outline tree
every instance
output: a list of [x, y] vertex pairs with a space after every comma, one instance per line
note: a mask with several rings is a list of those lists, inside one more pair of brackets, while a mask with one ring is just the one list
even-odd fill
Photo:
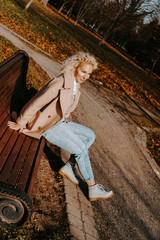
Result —
[[74, 0], [71, 6], [67, 12], [66, 16], [68, 16], [68, 20], [70, 18], [72, 11], [74, 7], [74, 5], [75, 5], [77, 0]]
[[150, 13], [151, 13], [151, 8], [149, 11], [147, 8], [143, 8], [146, 1], [147, 0], [116, 0], [112, 1], [109, 1], [106, 6], [106, 9], [104, 15], [105, 18], [104, 33], [103, 39], [101, 40], [99, 44], [100, 44], [104, 43], [117, 28], [126, 23], [131, 23], [139, 19], [140, 17], [145, 16]]
[[[26, 3], [25, 10], [29, 10], [28, 9], [34, 0], [30, 0], [27, 4]], [[49, 0], [41, 0], [40, 3], [41, 3], [45, 6], [46, 6]]]
[[25, 10], [29, 10], [28, 9], [32, 3], [34, 1], [32, 0], [31, 0], [26, 4], [25, 9]]
[[85, 21], [86, 23], [87, 21], [87, 25], [91, 25], [91, 29], [93, 30], [94, 28], [97, 33], [102, 25], [103, 25], [104, 21], [104, 17], [103, 15], [105, 7], [105, 0], [94, 0], [91, 5], [90, 5], [88, 10], [83, 17]]
[[150, 73], [153, 72], [160, 57], [160, 24], [158, 20], [158, 19], [153, 20], [150, 24], [154, 25], [153, 26], [152, 32], [153, 30], [152, 38], [149, 39], [148, 44], [150, 47], [150, 55], [152, 63], [151, 67], [150, 68]]
[[41, 3], [45, 6], [47, 6], [47, 4], [49, 0], [41, 0], [40, 3]]
[[85, 15], [85, 14], [89, 12], [89, 8], [90, 10], [94, 4], [94, 1], [90, 0], [83, 0], [83, 1], [80, 7], [79, 8], [78, 13], [76, 17], [76, 20], [74, 24], [76, 25], [80, 19], [82, 19]]
[[67, 4], [68, 3], [72, 0], [64, 0], [62, 5], [59, 10], [59, 12], [61, 12]]
[[134, 29], [133, 33], [128, 34], [130, 35], [125, 46], [127, 51], [142, 67], [150, 69], [150, 73], [153, 71], [159, 73], [160, 73], [160, 69], [159, 69], [158, 65], [160, 62], [160, 24], [158, 20], [159, 19], [153, 19], [151, 22], [147, 23], [142, 22], [140, 23], [138, 28]]

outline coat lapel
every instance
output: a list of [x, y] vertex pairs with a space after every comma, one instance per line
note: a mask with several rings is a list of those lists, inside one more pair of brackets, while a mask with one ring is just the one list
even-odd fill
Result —
[[72, 70], [64, 72], [64, 88], [66, 89], [70, 88], [73, 89], [74, 81], [75, 77], [74, 76], [74, 70]]

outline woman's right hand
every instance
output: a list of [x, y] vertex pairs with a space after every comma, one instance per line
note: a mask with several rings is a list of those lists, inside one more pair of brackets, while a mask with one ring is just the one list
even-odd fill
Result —
[[19, 130], [20, 133], [23, 129], [23, 127], [17, 123], [12, 121], [8, 121], [7, 124], [8, 127], [14, 130]]

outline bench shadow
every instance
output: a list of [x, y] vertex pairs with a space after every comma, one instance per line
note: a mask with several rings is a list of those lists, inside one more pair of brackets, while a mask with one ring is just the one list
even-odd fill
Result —
[[49, 162], [49, 164], [51, 168], [54, 172], [58, 172], [59, 169], [65, 165], [65, 164], [62, 160], [60, 156], [60, 149], [56, 146], [52, 145], [48, 142], [45, 143], [44, 152]]
[[[57, 172], [58, 172], [60, 168], [64, 166], [65, 164], [61, 158], [60, 155], [60, 148], [56, 146], [51, 144], [48, 142], [45, 143], [44, 152], [49, 162], [50, 168], [51, 166], [52, 171]], [[78, 175], [77, 177], [79, 181], [79, 183], [78, 187], [79, 187], [81, 191], [87, 199], [89, 199], [88, 194], [88, 187], [86, 182]]]
[[81, 191], [87, 199], [88, 200], [89, 200], [88, 191], [88, 187], [86, 182], [84, 182], [80, 177], [79, 180], [79, 187]]

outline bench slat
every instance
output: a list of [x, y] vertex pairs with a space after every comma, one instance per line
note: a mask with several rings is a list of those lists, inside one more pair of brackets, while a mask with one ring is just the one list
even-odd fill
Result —
[[0, 162], [0, 171], [2, 170], [3, 166], [11, 151], [13, 146], [14, 146], [15, 142], [17, 139], [18, 135], [19, 135], [17, 131], [14, 131], [12, 135], [7, 143], [0, 156], [1, 161]]
[[26, 137], [21, 150], [15, 164], [13, 168], [9, 178], [8, 181], [9, 184], [15, 185], [17, 181], [19, 174], [21, 170], [26, 156], [31, 143], [32, 139], [28, 137]]
[[0, 94], [0, 101], [1, 105], [0, 110], [0, 114], [2, 114], [7, 108], [8, 113], [10, 110], [10, 102], [12, 97], [14, 84], [13, 82], [10, 87], [4, 87]]
[[4, 122], [7, 117], [9, 113], [8, 114], [8, 109], [1, 114], [3, 115], [0, 115], [0, 126], [1, 126], [3, 122]]
[[8, 73], [8, 80], [7, 78], [6, 80], [4, 75], [4, 79], [1, 79], [0, 86], [0, 92], [2, 95], [2, 93], [6, 87], [9, 87], [11, 83], [12, 84], [14, 81], [14, 80], [11, 75], [11, 73]]
[[1, 88], [0, 97], [1, 104], [3, 104], [5, 99], [9, 98], [8, 97], [9, 95], [11, 100], [13, 89], [13, 84], [14, 86], [13, 82], [12, 85], [8, 87], [9, 86], [5, 86], [2, 90]]
[[[6, 137], [10, 134], [10, 136], [13, 131], [11, 129], [6, 129], [8, 128], [7, 125], [7, 121], [11, 120], [10, 119], [10, 116], [8, 115], [4, 122], [2, 124], [0, 128], [0, 152], [1, 154], [1, 149], [3, 149], [3, 145], [5, 141], [6, 143]], [[3, 138], [2, 137], [6, 131], [7, 130], [7, 132]], [[6, 135], [7, 133], [8, 135]]]
[[38, 169], [40, 162], [44, 147], [45, 143], [45, 139], [43, 138], [41, 138], [39, 145], [38, 153], [35, 160], [35, 165], [31, 176], [29, 177], [31, 178], [30, 183], [28, 190], [26, 188], [26, 191], [29, 197], [31, 197], [31, 196], [33, 189], [35, 181], [37, 174]]
[[7, 74], [13, 73], [13, 74], [19, 70], [18, 72], [22, 72], [23, 65], [24, 61], [24, 56], [20, 55], [22, 56], [19, 55], [18, 57], [17, 55], [15, 59], [12, 59], [12, 61], [8, 61], [7, 65], [6, 63], [5, 65], [5, 60], [4, 62], [0, 64], [1, 69], [0, 76], [0, 80], [1, 78], [3, 82], [4, 79], [4, 76], [6, 76], [6, 80], [7, 79], [9, 75]]
[[35, 159], [36, 151], [39, 141], [37, 139], [33, 139], [29, 150], [28, 151], [27, 158], [25, 159], [25, 163], [23, 171], [23, 175], [21, 176], [20, 177], [19, 181], [17, 186], [22, 190], [25, 191], [25, 190], [29, 176], [31, 169], [34, 163], [33, 162], [34, 157]]
[[13, 86], [13, 82], [15, 85], [15, 82], [20, 73], [15, 73], [13, 76], [12, 72], [8, 72], [6, 77], [6, 75], [5, 74], [1, 80], [0, 85], [0, 92], [7, 86], [8, 87], [12, 84]]
[[9, 105], [10, 105], [8, 100], [6, 98], [6, 100], [5, 104], [1, 106], [0, 113], [0, 115], [4, 113], [5, 110], [9, 115], [10, 111]]
[[0, 99], [1, 105], [0, 111], [1, 113], [5, 110], [3, 109], [7, 109], [6, 108], [10, 109], [10, 102], [12, 97], [13, 91], [13, 86], [11, 85], [10, 87], [3, 89], [2, 93], [1, 91]]
[[20, 151], [25, 138], [25, 135], [24, 134], [20, 134], [18, 137], [18, 139], [15, 145], [14, 146], [13, 150], [11, 151], [10, 155], [6, 161], [5, 165], [2, 172], [0, 176], [0, 181], [5, 182], [7, 181], [8, 177], [11, 173], [11, 171], [19, 154]]

